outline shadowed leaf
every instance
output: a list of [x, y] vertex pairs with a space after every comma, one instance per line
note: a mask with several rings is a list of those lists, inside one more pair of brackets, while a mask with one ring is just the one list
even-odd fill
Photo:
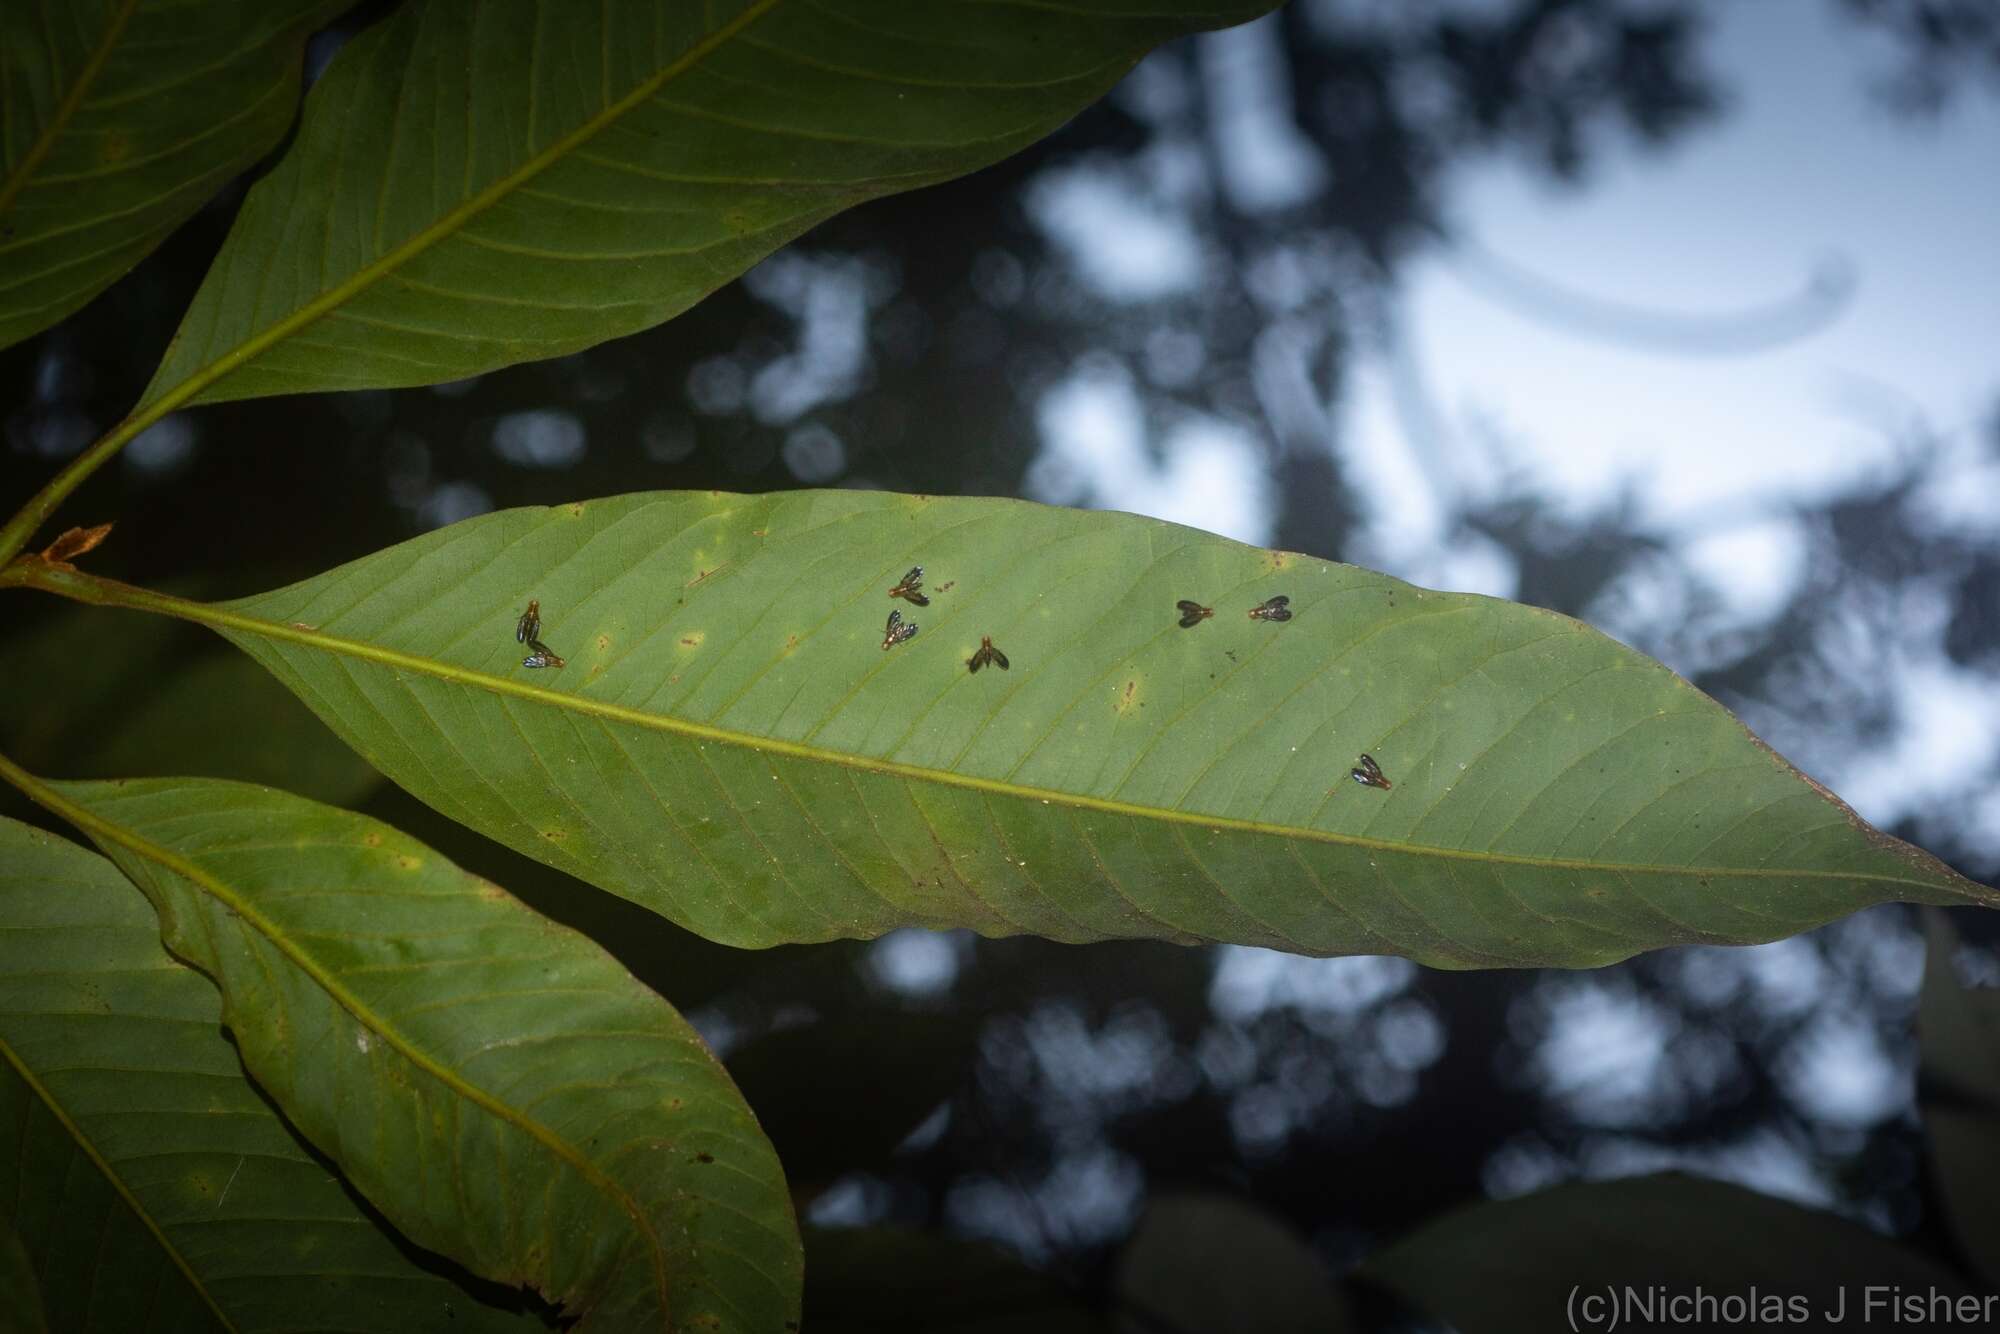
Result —
[[684, 1020], [593, 943], [553, 923], [387, 826], [268, 789], [199, 780], [136, 780], [125, 783], [53, 783], [49, 803], [84, 827], [155, 902], [169, 947], [213, 977], [246, 1068], [295, 1123], [406, 1236], [496, 1281], [533, 1287], [588, 1330], [775, 1330], [798, 1313], [798, 1240], [778, 1161], [726, 1075]]
[[1122, 1318], [1114, 1325], [1119, 1334], [1150, 1334], [1162, 1330], [1230, 1329], [1235, 1334], [1342, 1334], [1357, 1327], [1323, 1263], [1304, 1240], [1279, 1219], [1243, 1201], [1222, 1195], [1186, 1194], [1158, 1198], [1149, 1205], [1119, 1261], [1115, 1282]]
[[308, 100], [299, 136], [279, 167], [255, 188], [145, 398], [212, 401], [309, 390], [428, 384], [585, 347], [668, 320], [822, 219], [865, 200], [958, 176], [1031, 144], [1101, 95], [1154, 45], [1191, 30], [1242, 21], [1272, 6], [1272, 0], [1095, 0], [1081, 5], [995, 4], [980, 0], [851, 0], [837, 6], [794, 0], [615, 0], [589, 5], [503, 0], [483, 5], [410, 4], [347, 46]]
[[[444, 1276], [441, 1258], [416, 1255], [381, 1229], [250, 1085], [221, 1024], [222, 1005], [213, 984], [162, 949], [156, 914], [112, 863], [60, 838], [0, 819], [0, 1143], [0, 1219], [29, 1241], [28, 1273], [39, 1280], [56, 1329], [68, 1334], [146, 1330], [374, 1330], [535, 1331], [541, 1320], [488, 1307]], [[0, 1292], [15, 1292], [0, 1260]]]
[[[1368, 1259], [1356, 1277], [1385, 1286], [1465, 1334], [1542, 1334], [1562, 1328], [1610, 1329], [1605, 1313], [1617, 1312], [1617, 1328], [1638, 1331], [1723, 1327], [1862, 1328], [1902, 1323], [1908, 1312], [1865, 1303], [1905, 1295], [1982, 1305], [1959, 1278], [1924, 1255], [1851, 1222], [1717, 1181], [1665, 1174], [1590, 1184], [1568, 1184], [1520, 1198], [1474, 1205], [1421, 1228]], [[1692, 1303], [1704, 1292], [1715, 1302], [1737, 1297], [1749, 1314], [1738, 1319]]]
[[[1436, 966], [1598, 965], [1667, 944], [1778, 939], [1884, 899], [1988, 903], [1994, 895], [1877, 832], [1762, 746], [1719, 706], [1652, 661], [1565, 617], [1484, 597], [1432, 593], [1369, 571], [1246, 546], [1155, 520], [1031, 505], [840, 491], [761, 495], [659, 493], [487, 515], [396, 546], [292, 587], [213, 609], [28, 564], [24, 578], [83, 597], [142, 602], [211, 624], [258, 658], [382, 771], [451, 818], [725, 943], [755, 945], [874, 935], [905, 924], [1088, 939], [1225, 940], [1315, 954], [1399, 953]], [[939, 588], [915, 638], [882, 648], [889, 587], [916, 562]], [[564, 669], [524, 669], [514, 623], [532, 597]], [[1013, 670], [972, 675], [964, 664], [985, 634], [1008, 646]], [[1375, 756], [1393, 789], [1364, 788], [1350, 777], [1359, 753]], [[1180, 629], [1176, 596], [1208, 597], [1217, 617]], [[1283, 624], [1249, 618], [1248, 610], [1282, 593], [1293, 616]]]
[[1946, 913], [1927, 912], [1928, 957], [1918, 1019], [1921, 1052], [1919, 1090], [1922, 1119], [1931, 1143], [1931, 1163], [1945, 1218], [1969, 1258], [1990, 1283], [2000, 1284], [2000, 990], [1970, 988], [1957, 976], [1952, 959], [1960, 940]]
[[816, 1334], [1095, 1334], [1105, 1329], [1094, 1313], [1059, 1282], [1033, 1271], [995, 1247], [891, 1228], [827, 1229], [808, 1230], [807, 1329]]
[[[150, 618], [108, 617], [84, 610], [67, 612], [33, 630], [0, 638], [0, 680], [60, 685], [64, 706], [20, 710], [0, 727], [0, 748], [29, 770], [66, 777], [152, 776], [185, 773], [269, 784], [336, 805], [359, 801], [382, 784], [379, 775], [327, 730], [298, 700], [238, 654], [215, 651], [207, 637]], [[12, 814], [19, 795], [4, 787], [0, 802]]]
[[46, 1334], [47, 1328], [38, 1283], [25, 1247], [17, 1233], [5, 1221], [0, 1221], [0, 1334]]
[[349, 0], [11, 0], [0, 8], [0, 347], [54, 324], [130, 269], [227, 182], [277, 143], [297, 110], [304, 37], [350, 5]]

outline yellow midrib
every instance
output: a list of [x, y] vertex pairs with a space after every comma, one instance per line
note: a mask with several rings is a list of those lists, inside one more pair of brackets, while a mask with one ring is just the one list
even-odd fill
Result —
[[527, 1118], [419, 1050], [291, 941], [287, 934], [229, 886], [193, 862], [39, 781], [0, 757], [0, 765], [38, 801], [92, 834], [106, 839], [192, 883], [252, 927], [332, 1001], [404, 1059], [459, 1096], [535, 1140], [625, 1210], [647, 1246], [662, 1312], [668, 1309], [665, 1247], [640, 1205], [622, 1186], [545, 1126]]
[[155, 396], [150, 386], [138, 412], [152, 420], [183, 404], [293, 334], [344, 305], [433, 246], [453, 236], [469, 222], [581, 146], [776, 7], [780, 0], [755, 0], [737, 16], [566, 135], [381, 256], [284, 317], [195, 370], [171, 388]]
[[1390, 854], [1414, 855], [1483, 864], [1608, 873], [1876, 882], [1936, 891], [1945, 887], [1935, 882], [1893, 875], [1808, 869], [1680, 866], [1532, 856], [1403, 843], [1329, 831], [1164, 808], [968, 775], [887, 759], [862, 756], [643, 711], [582, 696], [557, 692], [419, 656], [202, 604], [146, 593], [149, 605], [218, 630], [230, 630], [325, 651], [588, 716], [755, 751], [1005, 797], [1120, 816], [1330, 844]]

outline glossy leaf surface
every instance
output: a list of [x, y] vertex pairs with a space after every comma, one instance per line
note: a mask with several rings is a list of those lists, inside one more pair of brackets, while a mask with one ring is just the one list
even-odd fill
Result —
[[0, 347], [14, 343], [62, 319], [128, 270], [229, 181], [277, 143], [297, 111], [305, 36], [350, 5], [347, 0], [10, 0], [0, 7]]
[[76, 817], [156, 904], [170, 948], [214, 978], [245, 1067], [307, 1137], [407, 1236], [495, 1281], [529, 1286], [581, 1321], [578, 1330], [776, 1330], [798, 1315], [800, 1250], [777, 1157], [719, 1065], [683, 1019], [588, 939], [557, 925], [386, 825], [268, 789], [193, 779], [52, 785]]
[[[1397, 952], [1437, 966], [1596, 965], [1666, 944], [1777, 939], [1880, 900], [1991, 901], [1924, 854], [1877, 833], [1759, 744], [1724, 710], [1660, 666], [1568, 618], [1483, 597], [1432, 593], [1365, 570], [1254, 548], [1154, 520], [1006, 502], [844, 492], [657, 494], [492, 514], [431, 533], [292, 587], [220, 608], [166, 607], [214, 625], [266, 664], [374, 764], [444, 814], [719, 940], [748, 945], [872, 935], [906, 924], [1080, 940], [1122, 937], [1235, 941], [1315, 954]], [[885, 651], [886, 591], [915, 563], [925, 566], [932, 605], [909, 610], [922, 633]], [[514, 623], [532, 597], [564, 669], [525, 670]], [[1010, 672], [966, 670], [984, 636], [1011, 656]], [[1360, 752], [1378, 759], [1392, 789], [1364, 788], [1349, 777]], [[1174, 602], [1194, 595], [1217, 607], [1215, 618], [1180, 629]], [[1274, 594], [1290, 597], [1291, 620], [1275, 624], [1246, 614]]]
[[221, 1023], [222, 1003], [209, 980], [166, 954], [153, 909], [109, 861], [59, 837], [0, 820], [0, 1143], [0, 1222], [16, 1229], [54, 1329], [70, 1334], [148, 1330], [405, 1330], [534, 1331], [541, 1321], [484, 1305], [438, 1272], [443, 1262], [431, 1255], [421, 1267], [357, 1205], [340, 1180], [302, 1144], [248, 1081]]
[[793, 0], [613, 0], [584, 6], [555, 0], [498, 0], [489, 4], [411, 3], [346, 47], [308, 100], [299, 136], [279, 167], [255, 188], [146, 397], [212, 401], [311, 390], [427, 384], [580, 349], [669, 319], [825, 217], [870, 198], [938, 182], [999, 159], [1044, 135], [1110, 88], [1147, 50], [1175, 35], [1244, 20], [1273, 6], [1270, 0], [1098, 0], [1070, 5], [1000, 5], [981, 0], [851, 0], [835, 5]]

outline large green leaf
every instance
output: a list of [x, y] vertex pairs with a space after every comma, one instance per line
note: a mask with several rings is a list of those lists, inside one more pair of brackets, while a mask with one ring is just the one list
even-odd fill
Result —
[[1150, 48], [1180, 33], [1249, 19], [1276, 0], [1098, 0], [1062, 5], [893, 0], [613, 0], [585, 5], [546, 0], [500, 0], [479, 4], [413, 3], [345, 48], [308, 100], [299, 136], [279, 167], [256, 187], [147, 394], [146, 402], [219, 400], [310, 390], [426, 384], [578, 349], [667, 320], [827, 216], [865, 200], [947, 179], [1001, 158], [1043, 136], [1104, 92]]
[[[721, 941], [750, 945], [876, 934], [900, 925], [963, 926], [1076, 941], [1114, 937], [1228, 940], [1320, 954], [1394, 951], [1437, 966], [1596, 965], [1667, 944], [1780, 938], [1883, 899], [1992, 902], [1997, 897], [1867, 826], [1668, 670], [1566, 617], [1482, 597], [1433, 593], [1360, 569], [1246, 546], [1155, 520], [1021, 504], [838, 491], [758, 496], [664, 493], [486, 515], [380, 552], [298, 585], [217, 608], [163, 599], [24, 562], [18, 577], [82, 597], [152, 606], [212, 624], [263, 662], [380, 769], [445, 814]], [[526, 670], [515, 620], [531, 598], [563, 669]], [[914, 564], [929, 573], [927, 609], [885, 595]], [[923, 627], [920, 636], [884, 652], [884, 618], [893, 606]], [[969, 674], [966, 661], [989, 635], [1013, 666]], [[1274, 594], [1291, 598], [1289, 622], [1254, 621], [1246, 612]], [[1395, 785], [1385, 792], [1349, 779], [1365, 751]], [[1178, 628], [1178, 598], [1213, 605], [1214, 618]]]
[[558, 926], [386, 825], [268, 789], [198, 779], [46, 784], [41, 799], [84, 827], [155, 903], [169, 947], [214, 978], [245, 1067], [291, 1119], [405, 1235], [493, 1280], [535, 1288], [590, 1330], [776, 1330], [798, 1316], [799, 1243], [777, 1158], [726, 1075], [684, 1020], [588, 939]]
[[1673, 1174], [1605, 1182], [1568, 1184], [1521, 1198], [1472, 1205], [1426, 1226], [1367, 1259], [1356, 1277], [1386, 1286], [1463, 1334], [1543, 1334], [1560, 1329], [1653, 1331], [1787, 1328], [1818, 1329], [1929, 1327], [1926, 1318], [1975, 1328], [1989, 1323], [1994, 1299], [1977, 1297], [1959, 1277], [1921, 1252], [1846, 1220], [1720, 1182]]
[[251, 1086], [221, 1025], [222, 1005], [213, 985], [162, 949], [157, 918], [131, 884], [105, 859], [52, 835], [0, 819], [0, 1144], [0, 1234], [10, 1225], [27, 1238], [29, 1275], [40, 1283], [54, 1328], [61, 1331], [338, 1329], [396, 1334], [406, 1330], [523, 1331], [543, 1328], [540, 1320], [487, 1307], [441, 1275], [437, 1256], [417, 1262], [376, 1224]]
[[0, 347], [57, 322], [127, 271], [229, 180], [277, 143], [297, 109], [304, 36], [351, 4], [348, 0], [12, 0], [0, 5]]

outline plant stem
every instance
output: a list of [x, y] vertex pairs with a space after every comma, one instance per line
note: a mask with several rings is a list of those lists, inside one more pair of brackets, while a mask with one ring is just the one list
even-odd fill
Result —
[[71, 566], [47, 561], [38, 556], [28, 555], [17, 558], [0, 570], [0, 587], [14, 586], [38, 588], [86, 604], [121, 607], [164, 614], [199, 624], [211, 625], [219, 618], [203, 604], [116, 581], [82, 573]]
[[24, 549], [36, 532], [75, 489], [128, 442], [170, 412], [185, 395], [169, 395], [130, 416], [65, 466], [0, 529], [0, 564], [4, 564]]

